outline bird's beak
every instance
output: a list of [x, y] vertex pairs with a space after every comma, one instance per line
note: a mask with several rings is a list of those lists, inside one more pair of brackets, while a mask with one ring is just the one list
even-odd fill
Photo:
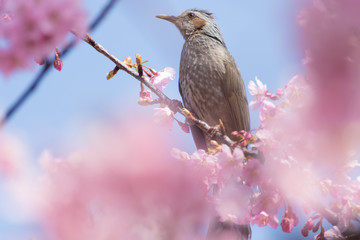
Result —
[[173, 16], [166, 15], [162, 14], [158, 15], [156, 17], [161, 19], [166, 20], [173, 23], [176, 21], [177, 17]]

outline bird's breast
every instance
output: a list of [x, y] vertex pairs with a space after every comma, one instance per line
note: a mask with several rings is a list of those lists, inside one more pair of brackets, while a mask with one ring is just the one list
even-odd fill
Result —
[[217, 44], [213, 45], [205, 44], [200, 45], [185, 43], [182, 53], [180, 67], [179, 87], [182, 95], [185, 106], [191, 110], [201, 118], [204, 120], [210, 121], [209, 124], [217, 124], [207, 117], [213, 109], [214, 110], [220, 104], [222, 99], [224, 98], [221, 85], [222, 81], [221, 76], [224, 76], [225, 69], [224, 62], [224, 52], [221, 45]]

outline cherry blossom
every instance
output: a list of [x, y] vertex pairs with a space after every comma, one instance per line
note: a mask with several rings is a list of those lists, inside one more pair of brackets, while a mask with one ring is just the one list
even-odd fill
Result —
[[344, 239], [341, 234], [341, 233], [337, 227], [333, 227], [335, 228], [330, 229], [326, 231], [325, 230], [324, 236], [326, 240], [340, 240]]
[[242, 169], [241, 171], [241, 175], [243, 182], [244, 180], [246, 184], [252, 187], [260, 186], [263, 185], [264, 179], [266, 179], [265, 173], [262, 168], [263, 168], [263, 164], [262, 164], [256, 159], [250, 159]]
[[357, 13], [355, 9], [359, 9], [360, 4], [357, 0], [335, 1], [315, 0], [314, 4], [310, 5], [302, 11], [298, 17], [298, 21], [303, 31], [303, 44], [307, 54], [307, 59], [305, 63], [308, 73], [308, 82], [316, 92], [315, 99], [312, 104], [311, 115], [313, 119], [311, 122], [314, 127], [323, 128], [341, 129], [347, 121], [359, 120], [360, 116], [360, 109], [348, 107], [360, 101], [359, 94], [355, 94], [360, 85], [358, 80], [360, 57], [360, 37], [358, 33], [360, 17]]
[[203, 150], [201, 149], [193, 153], [190, 157], [190, 162], [193, 167], [200, 170], [205, 173], [204, 174], [203, 182], [207, 187], [209, 191], [214, 185], [218, 183], [220, 167], [217, 159], [214, 155], [208, 154]]
[[292, 231], [293, 227], [297, 226], [299, 221], [298, 218], [297, 214], [290, 209], [288, 210], [286, 210], [282, 220], [281, 222], [281, 226], [283, 231], [289, 233]]
[[0, 49], [0, 70], [6, 74], [8, 74], [18, 69], [28, 67], [34, 59], [41, 59], [47, 57], [50, 52], [56, 47], [65, 43], [67, 34], [71, 31], [76, 32], [80, 37], [86, 33], [85, 20], [85, 14], [81, 8], [81, 4], [80, 0], [43, 0], [39, 1], [35, 0], [19, 0], [15, 1], [4, 1], [4, 8], [7, 12], [11, 13], [11, 19], [5, 22], [1, 21], [0, 39], [7, 42], [5, 48]]
[[[178, 149], [172, 149], [172, 156], [180, 161], [170, 161], [167, 153], [162, 151], [167, 141], [160, 138], [149, 123], [137, 122], [121, 127], [110, 127], [100, 131], [84, 150], [59, 158], [54, 157], [46, 150], [39, 160], [44, 171], [39, 192], [43, 224], [54, 239], [182, 239], [197, 239], [201, 237], [200, 228], [210, 214], [216, 212], [221, 221], [229, 221], [240, 224], [253, 224], [275, 228], [279, 227], [279, 213], [281, 209], [285, 211], [280, 224], [282, 231], [289, 233], [299, 224], [298, 214], [290, 206], [306, 206], [307, 221], [303, 224], [302, 233], [306, 238], [310, 231], [321, 232], [314, 238], [319, 240], [342, 239], [341, 233], [347, 231], [360, 216], [360, 183], [348, 174], [360, 165], [355, 159], [359, 154], [360, 112], [356, 105], [360, 100], [358, 91], [360, 70], [359, 2], [355, 0], [316, 0], [301, 13], [298, 20], [303, 30], [303, 42], [306, 58], [304, 62], [307, 69], [304, 75], [295, 75], [284, 87], [277, 90], [276, 94], [269, 92], [266, 85], [257, 78], [249, 83], [248, 88], [253, 98], [249, 105], [255, 110], [259, 109], [260, 125], [253, 133], [259, 138], [251, 143], [251, 134], [243, 131], [233, 133], [231, 137], [242, 142], [231, 145], [218, 145], [209, 151], [199, 150], [190, 155]], [[86, 31], [84, 24], [85, 15], [79, 6], [80, 0], [26, 0], [10, 1], [0, 0], [0, 40], [3, 44], [0, 50], [0, 71], [8, 74], [19, 68], [27, 68], [33, 59], [40, 63], [55, 49], [55, 67], [60, 71], [62, 67], [59, 51], [56, 47], [64, 43], [68, 32], [73, 30], [81, 35]], [[21, 168], [16, 153], [21, 151], [6, 138], [0, 138], [0, 173], [7, 178], [15, 176]], [[169, 67], [157, 72], [142, 65], [138, 54], [137, 67], [143, 66], [151, 82], [162, 91], [175, 77], [175, 70]], [[154, 121], [169, 129], [173, 127], [174, 114], [169, 107], [155, 108]], [[151, 92], [142, 86], [139, 98], [146, 102], [152, 101]], [[328, 220], [335, 227], [326, 231], [322, 221]], [[129, 57], [123, 61], [130, 67], [134, 67]], [[188, 126], [176, 120], [184, 131], [188, 131]], [[113, 76], [117, 71], [112, 70], [108, 76]]]
[[252, 194], [252, 190], [248, 187], [244, 185], [240, 184], [229, 184], [221, 188], [217, 193], [215, 197], [215, 205], [216, 210], [220, 217], [220, 221], [230, 221], [239, 224], [249, 224], [251, 220], [250, 209], [250, 201]]
[[235, 148], [233, 151], [226, 145], [222, 145], [222, 151], [217, 154], [216, 157], [219, 165], [221, 169], [219, 178], [222, 182], [226, 182], [239, 181], [240, 179], [243, 164], [244, 160], [244, 156], [243, 152], [239, 148]]
[[162, 70], [157, 72], [156, 73], [150, 80], [155, 86], [161, 90], [164, 90], [168, 83], [174, 80], [175, 78], [175, 69], [174, 69], [170, 67], [167, 67]]
[[341, 234], [338, 228], [336, 227], [333, 228], [328, 230], [323, 232], [323, 231], [319, 233], [319, 234], [314, 237], [314, 240], [343, 240], [345, 239]]
[[261, 211], [261, 212], [253, 217], [251, 222], [253, 225], [256, 224], [260, 227], [264, 227], [269, 225], [271, 227], [275, 229], [278, 227], [279, 223], [279, 222], [276, 216], [273, 215], [271, 216], [264, 211]]
[[254, 98], [250, 103], [251, 108], [255, 110], [259, 108], [263, 103], [266, 99], [266, 93], [268, 92], [267, 87], [267, 86], [262, 83], [257, 77], [255, 77], [256, 85], [254, 81], [250, 81], [248, 87], [250, 94], [255, 97]]
[[166, 140], [161, 138], [155, 131], [151, 130], [151, 125], [143, 122], [137, 124], [138, 128], [134, 129], [133, 123], [119, 127], [115, 126], [95, 131], [90, 139], [86, 150], [75, 153], [63, 158], [54, 158], [48, 152], [43, 155], [41, 160], [44, 171], [41, 191], [43, 200], [38, 204], [42, 206], [43, 216], [43, 224], [54, 239], [99, 239], [110, 238], [133, 239], [200, 239], [202, 233], [199, 228], [206, 220], [210, 211], [205, 188], [201, 181], [203, 175], [182, 162], [169, 161], [166, 153], [156, 146], [160, 144], [165, 146]]
[[151, 95], [151, 91], [149, 90], [142, 89], [140, 92], [140, 99], [147, 101], [151, 101], [152, 99]]
[[[336, 220], [332, 221], [331, 217], [320, 211], [317, 216], [329, 219], [341, 233], [350, 228], [352, 221], [359, 218], [359, 213], [353, 210], [359, 206], [358, 192], [359, 183], [349, 178], [348, 173], [358, 164], [350, 164], [358, 154], [359, 138], [355, 136], [359, 132], [357, 111], [349, 111], [349, 104], [360, 101], [355, 95], [351, 94], [352, 89], [358, 89], [358, 79], [359, 72], [357, 66], [360, 61], [358, 36], [353, 34], [354, 29], [359, 30], [359, 18], [352, 9], [359, 7], [357, 2], [350, 0], [343, 4], [338, 1], [325, 1], [319, 0], [313, 5], [308, 7], [299, 17], [299, 21], [304, 30], [304, 37], [307, 55], [306, 65], [308, 69], [306, 75], [295, 75], [276, 95], [269, 93], [261, 82], [249, 84], [249, 91], [254, 97], [253, 103], [260, 109], [261, 127], [255, 132], [261, 141], [255, 144], [264, 155], [264, 174], [260, 175], [267, 176], [267, 181], [258, 183], [263, 191], [255, 196], [252, 211], [255, 215], [252, 220], [260, 225], [265, 225], [267, 219], [265, 214], [259, 215], [262, 211], [270, 216], [276, 216], [281, 205], [282, 197], [286, 202], [310, 206], [309, 210], [315, 213], [324, 207], [330, 209], [336, 216]], [[290, 233], [298, 221], [294, 212], [287, 210], [284, 215], [281, 224], [283, 231]], [[320, 220], [314, 229], [313, 219], [310, 219], [301, 230], [306, 237], [311, 229], [315, 232], [320, 228], [324, 229]], [[322, 230], [316, 239], [325, 239], [325, 233], [333, 234], [335, 239], [340, 239], [340, 233], [334, 230], [328, 231]], [[280, 197], [280, 201], [269, 201], [277, 193]], [[313, 198], [323, 192], [323, 198], [319, 199]], [[255, 173], [257, 168], [261, 169], [261, 165], [254, 168]], [[243, 178], [247, 179], [243, 172]]]
[[283, 200], [280, 195], [280, 194], [274, 191], [268, 191], [260, 194], [258, 193], [255, 197], [253, 201], [252, 212], [255, 216], [263, 211], [270, 215], [271, 216], [277, 216], [278, 214], [278, 208], [282, 206]]
[[154, 110], [156, 111], [153, 117], [154, 122], [170, 130], [172, 128], [174, 119], [173, 112], [167, 107], [162, 107], [160, 108], [155, 108]]
[[309, 231], [312, 231], [314, 227], [314, 222], [312, 218], [309, 218], [306, 222], [304, 226], [301, 231], [302, 235], [305, 237], [307, 237], [309, 235]]
[[277, 89], [276, 94], [281, 97], [282, 96], [284, 95], [284, 90], [282, 89]]
[[171, 151], [172, 158], [173, 156], [174, 158], [183, 162], [188, 162], [190, 159], [190, 155], [187, 153], [176, 148], [173, 148]]

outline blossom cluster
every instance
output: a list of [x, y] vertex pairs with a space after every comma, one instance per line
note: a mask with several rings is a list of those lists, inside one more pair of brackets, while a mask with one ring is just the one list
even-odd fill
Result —
[[[334, 129], [327, 130], [310, 128], [308, 122], [314, 117], [307, 115], [311, 112], [313, 100], [316, 99], [314, 90], [302, 76], [295, 76], [287, 85], [282, 96], [278, 100], [278, 104], [264, 104], [263, 102], [269, 100], [260, 100], [260, 113], [267, 116], [261, 120], [261, 126], [256, 133], [261, 140], [257, 148], [265, 155], [268, 175], [289, 203], [294, 203], [303, 207], [306, 213], [313, 213], [303, 228], [303, 235], [307, 236], [310, 230], [315, 232], [321, 225], [323, 217], [336, 227], [327, 231], [340, 233], [350, 229], [352, 225], [352, 220], [358, 219], [360, 215], [357, 209], [360, 205], [360, 200], [359, 196], [360, 186], [358, 179], [353, 179], [349, 177], [350, 172], [355, 170], [359, 165], [355, 157], [357, 150], [350, 144], [345, 147], [340, 146], [331, 150], [325, 147], [330, 144], [339, 145], [338, 138], [327, 139]], [[339, 154], [340, 158], [334, 162], [328, 154]], [[317, 226], [310, 223], [319, 218]], [[264, 86], [260, 84], [254, 87], [258, 90]], [[318, 237], [327, 233], [322, 229]], [[268, 95], [267, 90], [263, 90], [263, 94]], [[345, 124], [343, 128], [349, 128]]]
[[[202, 169], [206, 174], [203, 182], [207, 187], [209, 191], [216, 186], [216, 193], [213, 197], [216, 212], [220, 217], [221, 221], [230, 221], [239, 224], [257, 224], [260, 226], [269, 226], [273, 228], [277, 228], [280, 222], [278, 218], [279, 210], [284, 204], [284, 198], [274, 184], [270, 181], [263, 163], [254, 158], [246, 159], [241, 149], [237, 148], [233, 151], [226, 145], [222, 145], [222, 150], [215, 154], [209, 154], [203, 150], [199, 150], [190, 155], [177, 149], [173, 149], [173, 156], [177, 159], [197, 169]], [[298, 221], [296, 213], [289, 207], [288, 213], [284, 215], [281, 225], [285, 232], [291, 232], [292, 228], [297, 225]]]
[[[360, 217], [360, 186], [359, 179], [350, 178], [350, 172], [358, 170], [359, 164], [356, 159], [360, 154], [358, 150], [360, 143], [360, 118], [359, 109], [349, 107], [360, 102], [356, 89], [359, 89], [360, 35], [359, 15], [354, 10], [360, 7], [359, 2], [354, 0], [338, 1], [315, 0], [312, 5], [307, 7], [297, 18], [304, 32], [303, 38], [306, 55], [304, 63], [307, 68], [306, 75], [295, 75], [283, 89], [278, 89], [275, 94], [269, 92], [266, 85], [257, 78], [249, 83], [249, 91], [253, 98], [250, 105], [253, 110], [259, 110], [261, 125], [255, 132], [259, 141], [248, 146], [262, 154], [264, 159], [247, 158], [239, 148], [232, 149], [225, 145], [215, 154], [199, 150], [191, 155], [177, 150], [173, 150], [174, 157], [196, 168], [205, 170], [207, 174], [203, 181], [209, 190], [215, 187], [214, 203], [217, 213], [223, 221], [232, 221], [239, 224], [256, 224], [275, 228], [280, 224], [283, 232], [291, 232], [294, 227], [299, 224], [298, 213], [301, 208], [310, 215], [307, 222], [303, 223], [302, 234], [307, 237], [310, 231], [319, 233], [314, 239], [342, 239], [341, 233], [348, 231]], [[323, 223], [326, 220], [333, 225], [332, 229], [325, 230]], [[279, 220], [279, 210], [282, 206], [286, 211]], [[173, 116], [164, 113], [164, 117]]]
[[356, 0], [347, 0], [343, 1], [339, 0], [314, 0], [312, 5], [308, 6], [299, 14], [298, 19], [299, 24], [303, 32], [302, 37], [302, 41], [306, 56], [304, 63], [307, 68], [307, 74], [309, 78], [309, 83], [316, 92], [316, 99], [313, 103], [311, 113], [314, 119], [311, 123], [312, 127], [322, 128], [326, 128], [335, 130], [340, 129], [350, 121], [358, 121], [360, 117], [360, 111], [358, 107], [352, 107], [360, 102], [360, 96], [357, 92], [360, 86], [359, 78], [360, 74], [359, 66], [360, 62], [360, 40], [359, 27], [360, 17], [357, 10], [360, 8], [360, 2]]
[[184, 240], [189, 239], [201, 239], [202, 234], [201, 227], [206, 221], [210, 207], [205, 186], [201, 184], [202, 173], [175, 161], [170, 161], [170, 154], [157, 146], [165, 146], [166, 140], [153, 130], [148, 122], [132, 120], [122, 125], [93, 130], [86, 149], [82, 151], [76, 152], [65, 158], [55, 158], [49, 151], [45, 151], [39, 160], [44, 171], [37, 193], [43, 199], [38, 203], [45, 228], [52, 239], [160, 239]]
[[[304, 78], [298, 75], [291, 79], [284, 89], [279, 89], [276, 94], [269, 93], [266, 87], [259, 79], [249, 84], [249, 90], [254, 96], [251, 107], [260, 109], [261, 126], [255, 131], [259, 141], [249, 144], [249, 148], [258, 150], [264, 156], [264, 160], [251, 157], [245, 157], [243, 152], [240, 148], [236, 148], [232, 151], [227, 145], [222, 145], [221, 150], [214, 154], [199, 150], [190, 155], [177, 149], [173, 149], [173, 156], [177, 159], [206, 172], [206, 177], [202, 180], [209, 190], [216, 186], [217, 192], [213, 197], [216, 211], [223, 221], [230, 221], [240, 224], [254, 224], [276, 228], [280, 225], [283, 231], [289, 233], [299, 224], [298, 214], [301, 209], [311, 216], [302, 229], [303, 236], [308, 236], [309, 231], [321, 231], [316, 237], [332, 235], [338, 233], [337, 237], [341, 238], [341, 233], [351, 228], [353, 221], [359, 218], [360, 200], [360, 182], [356, 179], [349, 178], [348, 173], [360, 165], [357, 161], [351, 158], [346, 160], [347, 164], [341, 167], [336, 163], [337, 173], [329, 172], [333, 167], [330, 161], [325, 167], [318, 158], [322, 153], [322, 148], [317, 148], [321, 142], [316, 142], [325, 133], [310, 129], [301, 120], [311, 98], [311, 89]], [[324, 218], [334, 225], [333, 229], [325, 231], [322, 224]], [[286, 209], [283, 217], [279, 217], [280, 208]]]
[[[360, 41], [360, 16], [356, 10], [360, 7], [359, 0], [317, 0], [301, 13], [298, 19], [304, 31], [304, 45], [306, 49], [306, 74], [294, 76], [285, 87], [272, 94], [258, 78], [248, 84], [248, 89], [253, 98], [250, 105], [253, 110], [259, 110], [260, 125], [253, 135], [248, 132], [237, 132], [232, 135], [241, 138], [238, 147], [221, 145], [211, 151], [199, 150], [191, 154], [173, 148], [172, 156], [180, 161], [172, 161], [166, 150], [167, 139], [160, 138], [160, 132], [155, 132], [149, 122], [136, 121], [95, 131], [84, 149], [64, 158], [55, 158], [46, 150], [40, 158], [44, 173], [38, 186], [26, 189], [38, 199], [33, 199], [45, 229], [52, 239], [202, 239], [202, 226], [215, 211], [222, 221], [230, 221], [239, 224], [256, 224], [261, 227], [280, 228], [288, 234], [298, 225], [302, 226], [301, 233], [307, 238], [310, 232], [316, 232], [315, 240], [343, 240], [343, 233], [352, 229], [360, 214], [360, 178], [355, 179], [350, 173], [359, 169], [360, 117], [359, 108], [355, 107], [360, 101], [359, 95], [355, 93], [359, 89]], [[0, 70], [7, 74], [19, 68], [27, 67], [33, 58], [40, 60], [55, 48], [55, 67], [61, 71], [60, 52], [55, 47], [64, 42], [67, 31], [84, 32], [84, 15], [78, 6], [79, 0], [0, 0]], [[7, 138], [0, 138], [0, 175], [8, 178], [24, 172], [21, 153], [22, 149], [17, 142]], [[132, 64], [129, 57], [123, 61], [130, 67], [135, 67], [140, 74], [147, 74], [151, 83], [161, 90], [176, 77], [173, 68], [156, 71], [143, 65], [138, 54], [136, 64]], [[170, 129], [175, 119], [170, 107], [157, 107], [154, 120]], [[139, 104], [151, 104], [155, 102], [150, 91], [141, 86]], [[301, 223], [298, 217], [302, 209], [308, 217], [306, 221]], [[324, 220], [333, 225], [333, 229], [325, 229]], [[115, 68], [108, 74], [108, 78], [114, 76], [119, 69]], [[21, 200], [28, 202], [30, 197]]]
[[[33, 61], [42, 62], [56, 47], [65, 43], [67, 35], [70, 31], [75, 32], [81, 36], [86, 33], [85, 14], [81, 7], [81, 0], [2, 0], [0, 3], [0, 71], [7, 75], [17, 70], [29, 67]], [[58, 64], [55, 64], [58, 70], [60, 68]]]

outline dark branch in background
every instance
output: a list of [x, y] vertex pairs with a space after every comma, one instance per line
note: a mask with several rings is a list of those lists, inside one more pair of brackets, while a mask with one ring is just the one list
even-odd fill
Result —
[[[5, 114], [0, 121], [0, 128], [15, 114], [37, 88], [44, 79], [44, 77], [49, 70], [50, 70], [53, 63], [53, 59], [49, 57], [45, 61], [45, 63], [42, 68], [38, 74], [32, 82], [20, 96], [9, 108], [5, 113]], [[104, 18], [110, 10], [118, 0], [109, 0], [109, 1], [98, 15], [93, 21], [90, 25], [88, 30], [91, 31], [95, 29]], [[62, 58], [64, 57], [71, 51], [78, 41], [79, 39], [75, 38], [67, 44], [61, 51]]]

